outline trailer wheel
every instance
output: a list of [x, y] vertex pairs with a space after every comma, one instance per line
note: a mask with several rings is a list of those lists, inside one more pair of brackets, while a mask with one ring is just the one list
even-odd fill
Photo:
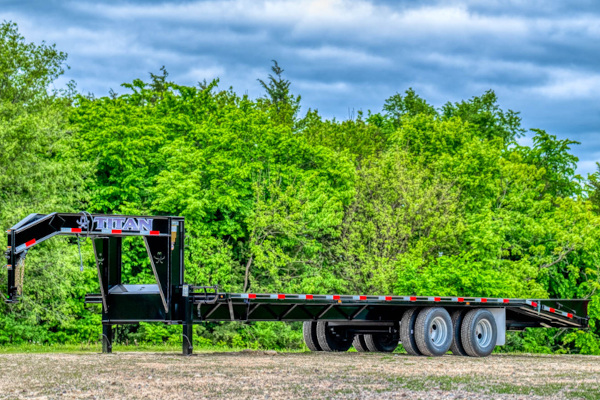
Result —
[[310, 351], [322, 351], [322, 349], [318, 343], [317, 332], [316, 333], [317, 325], [317, 321], [304, 321], [303, 326], [303, 335], [306, 346], [308, 347]]
[[490, 311], [483, 309], [475, 309], [468, 312], [465, 316], [461, 326], [461, 342], [465, 351], [469, 356], [476, 357], [485, 357], [491, 354], [496, 345], [497, 337], [497, 329], [495, 319]]
[[356, 334], [354, 337], [352, 344], [354, 348], [355, 348], [357, 352], [368, 352], [369, 350], [365, 342], [365, 335], [361, 334]]
[[465, 315], [468, 310], [456, 310], [452, 315], [452, 322], [453, 336], [451, 345], [450, 349], [453, 354], [457, 356], [468, 356], [462, 344], [461, 339], [462, 337], [461, 332], [461, 328], [463, 320]]
[[324, 321], [317, 321], [317, 336], [319, 345], [323, 351], [344, 352], [348, 350], [352, 345], [352, 339], [343, 338], [332, 333], [329, 327], [328, 322]]
[[418, 348], [422, 354], [429, 356], [442, 356], [449, 350], [452, 340], [453, 333], [452, 328], [452, 321], [448, 312], [443, 307], [428, 307], [420, 311], [415, 324], [415, 338]]
[[417, 346], [414, 334], [415, 323], [417, 318], [419, 308], [412, 308], [405, 311], [402, 317], [400, 325], [400, 340], [404, 348], [409, 355], [418, 356], [422, 355]]
[[365, 342], [368, 349], [373, 352], [393, 352], [397, 348], [399, 341], [399, 336], [392, 334], [365, 334]]

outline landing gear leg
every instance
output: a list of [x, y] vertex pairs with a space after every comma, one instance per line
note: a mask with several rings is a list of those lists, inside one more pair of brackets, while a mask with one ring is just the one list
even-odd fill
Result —
[[184, 290], [185, 310], [185, 320], [183, 324], [182, 341], [182, 354], [185, 356], [191, 356], [193, 352], [193, 335], [192, 312], [192, 305], [190, 302], [190, 298], [188, 297], [187, 288]]
[[102, 339], [102, 353], [108, 354], [112, 353], [113, 332], [112, 325], [108, 324], [103, 324]]

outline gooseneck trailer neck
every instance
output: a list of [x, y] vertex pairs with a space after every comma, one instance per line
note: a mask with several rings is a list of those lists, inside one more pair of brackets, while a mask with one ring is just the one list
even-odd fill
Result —
[[[190, 355], [193, 349], [192, 325], [208, 321], [304, 321], [304, 337], [308, 348], [314, 351], [346, 351], [353, 345], [359, 351], [393, 351], [400, 341], [409, 354], [439, 356], [450, 350], [458, 355], [487, 356], [496, 345], [504, 344], [505, 330], [521, 330], [528, 327], [587, 328], [587, 300], [490, 298], [482, 297], [285, 294], [281, 293], [222, 293], [215, 287], [189, 285], [184, 282], [184, 219], [180, 217], [160, 216], [106, 215], [83, 213], [30, 214], [8, 231], [8, 247], [6, 251], [8, 278], [8, 303], [16, 302], [21, 295], [25, 256], [32, 247], [56, 235], [84, 236], [92, 240], [98, 274], [100, 293], [86, 294], [85, 303], [97, 303], [102, 305], [103, 352], [112, 352], [112, 325], [145, 322], [159, 322], [183, 325], [183, 354]], [[122, 283], [122, 238], [126, 236], [142, 236], [145, 244], [156, 284], [132, 285]]]

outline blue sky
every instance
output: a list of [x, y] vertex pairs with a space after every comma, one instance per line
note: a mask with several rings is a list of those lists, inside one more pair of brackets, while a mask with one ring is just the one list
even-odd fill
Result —
[[[70, 69], [57, 85], [73, 79], [81, 92], [104, 96], [111, 88], [121, 94], [120, 83], [147, 76], [165, 65], [173, 82], [190, 85], [220, 77], [220, 88], [233, 87], [236, 92], [256, 97], [264, 94], [256, 78], [267, 78], [273, 58], [283, 67], [295, 93], [302, 95], [302, 109], [317, 108], [324, 117], [346, 119], [360, 110], [380, 111], [385, 99], [410, 87], [435, 106], [470, 98], [491, 89], [497, 93], [502, 108], [520, 111], [525, 128], [540, 128], [558, 136], [582, 142], [572, 150], [580, 159], [578, 171], [583, 174], [595, 171], [595, 163], [600, 157], [600, 1], [509, 1], [457, 1], [298, 0], [157, 1], [103, 2], [99, 1], [0, 0], [0, 19], [15, 21], [28, 41], [56, 43], [59, 49], [68, 53]], [[526, 136], [521, 142], [529, 145], [530, 139]]]

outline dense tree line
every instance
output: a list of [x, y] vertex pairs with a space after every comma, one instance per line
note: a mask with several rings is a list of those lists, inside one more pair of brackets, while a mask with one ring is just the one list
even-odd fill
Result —
[[[73, 84], [60, 91], [52, 89], [54, 81], [64, 72], [66, 56], [53, 46], [28, 44], [11, 22], [0, 25], [0, 222], [5, 229], [31, 212], [76, 211], [185, 216], [187, 229], [186, 282], [218, 285], [227, 291], [444, 295], [476, 296], [590, 298], [590, 331], [537, 330], [509, 337], [509, 350], [580, 352], [599, 354], [600, 174], [583, 178], [575, 174], [577, 159], [570, 151], [575, 142], [561, 139], [542, 130], [532, 130], [533, 146], [521, 146], [517, 139], [526, 133], [517, 112], [502, 110], [493, 91], [436, 109], [412, 90], [390, 96], [379, 112], [358, 113], [357, 117], [344, 121], [324, 119], [316, 110], [300, 111], [300, 97], [291, 94], [291, 84], [276, 61], [267, 82], [260, 80], [266, 94], [257, 100], [218, 87], [218, 80], [187, 87], [170, 81], [166, 71], [122, 85], [127, 93], [100, 97], [77, 95]], [[85, 269], [80, 273], [75, 241], [53, 240], [40, 246], [27, 257], [23, 302], [13, 305], [0, 304], [0, 343], [98, 341], [100, 326], [99, 308], [82, 304], [84, 293], [98, 291], [90, 244], [83, 243]], [[197, 327], [200, 342], [277, 347], [301, 345], [295, 324], [214, 324]], [[125, 280], [130, 283], [154, 282], [142, 242], [132, 238], [124, 242]], [[157, 342], [179, 339], [177, 330], [158, 324], [122, 329], [120, 339]]]

